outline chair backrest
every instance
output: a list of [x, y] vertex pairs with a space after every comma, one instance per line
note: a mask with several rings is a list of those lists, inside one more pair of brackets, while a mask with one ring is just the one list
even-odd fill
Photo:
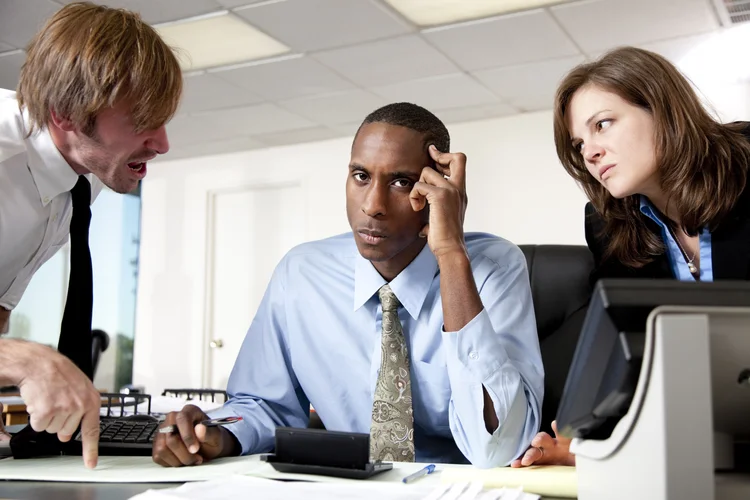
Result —
[[545, 371], [545, 392], [543, 405], [541, 430], [549, 432], [551, 422], [555, 417], [571, 362], [573, 357], [592, 291], [589, 280], [593, 265], [592, 255], [586, 246], [559, 245], [519, 245], [526, 256], [542, 357]]
[[92, 332], [92, 372], [95, 376], [97, 370], [99, 361], [102, 353], [107, 350], [110, 342], [110, 339], [108, 335], [105, 331], [98, 329], [94, 329]]

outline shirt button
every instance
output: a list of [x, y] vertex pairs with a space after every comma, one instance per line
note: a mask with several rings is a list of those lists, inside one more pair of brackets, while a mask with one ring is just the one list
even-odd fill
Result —
[[471, 351], [469, 354], [469, 358], [473, 360], [477, 360], [479, 358], [479, 354], [475, 351]]
[[56, 222], [58, 216], [57, 213], [55, 213], [52, 218], [52, 222]]
[[43, 201], [45, 204], [49, 203], [50, 200], [49, 197], [45, 197], [43, 200]]

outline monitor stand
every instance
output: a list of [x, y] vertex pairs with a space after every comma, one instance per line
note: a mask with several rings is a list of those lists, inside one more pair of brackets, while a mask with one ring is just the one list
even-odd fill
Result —
[[750, 498], [750, 474], [734, 471], [733, 443], [735, 435], [750, 432], [750, 384], [737, 383], [741, 373], [750, 367], [750, 308], [665, 307], [655, 308], [648, 318], [643, 362], [633, 401], [628, 412], [618, 423], [607, 440], [574, 439], [570, 449], [576, 456], [579, 500], [628, 500], [646, 498], [650, 500], [728, 500]]

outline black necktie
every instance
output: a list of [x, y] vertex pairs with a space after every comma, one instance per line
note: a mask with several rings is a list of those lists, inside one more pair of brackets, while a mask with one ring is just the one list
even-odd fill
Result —
[[89, 240], [91, 189], [89, 181], [84, 176], [80, 176], [72, 191], [73, 214], [70, 225], [70, 273], [67, 297], [61, 327], [58, 351], [73, 361], [89, 378], [93, 380], [92, 358], [92, 335], [91, 331], [93, 300], [93, 276]]
[[[80, 176], [72, 191], [73, 214], [70, 225], [70, 274], [67, 298], [62, 321], [60, 338], [58, 344], [58, 351], [67, 357], [79, 367], [84, 374], [93, 380], [92, 359], [92, 334], [91, 330], [93, 299], [93, 275], [88, 236], [91, 217], [90, 205], [91, 197], [91, 187], [89, 182], [84, 176]], [[10, 445], [13, 456], [17, 459], [64, 454], [81, 454], [81, 443], [75, 440], [62, 444], [54, 434], [35, 431], [28, 425], [11, 438]]]

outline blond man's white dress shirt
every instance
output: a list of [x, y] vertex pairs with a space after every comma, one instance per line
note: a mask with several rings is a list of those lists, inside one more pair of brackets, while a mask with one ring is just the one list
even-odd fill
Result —
[[[0, 89], [0, 333], [7, 332], [10, 312], [17, 306], [35, 272], [65, 244], [68, 238], [70, 220], [72, 213], [71, 191], [79, 177], [68, 164], [54, 144], [47, 128], [28, 136], [29, 124], [27, 114], [19, 109], [15, 92]], [[92, 203], [103, 187], [99, 179], [89, 173], [88, 177], [92, 187]]]

